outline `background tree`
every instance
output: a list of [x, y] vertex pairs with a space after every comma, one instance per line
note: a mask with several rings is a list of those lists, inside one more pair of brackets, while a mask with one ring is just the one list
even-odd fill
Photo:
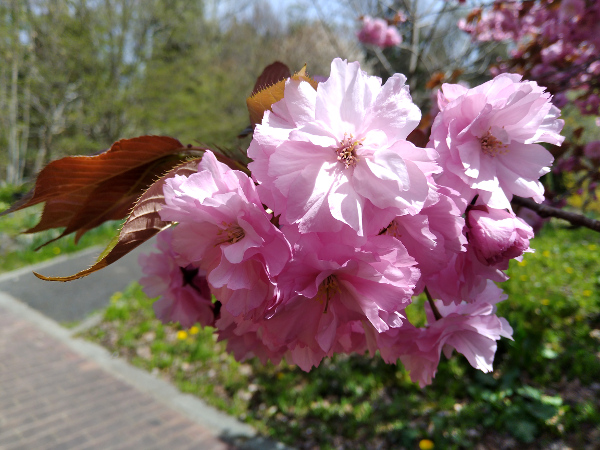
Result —
[[27, 0], [0, 3], [0, 14], [5, 25], [0, 32], [0, 54], [8, 63], [0, 67], [0, 169], [8, 174], [4, 182], [14, 184], [37, 173], [50, 160], [69, 154], [91, 154], [107, 148], [119, 138], [147, 134], [163, 134], [175, 136], [187, 142], [199, 142], [234, 147], [240, 144], [235, 136], [248, 125], [245, 99], [251, 91], [256, 77], [265, 66], [278, 59], [284, 61], [295, 71], [309, 63], [309, 73], [328, 74], [330, 60], [339, 55], [352, 59], [362, 59], [362, 51], [353, 41], [353, 35], [346, 30], [333, 40], [324, 25], [296, 9], [292, 17], [276, 15], [267, 1], [231, 2], [206, 2], [195, 0]]

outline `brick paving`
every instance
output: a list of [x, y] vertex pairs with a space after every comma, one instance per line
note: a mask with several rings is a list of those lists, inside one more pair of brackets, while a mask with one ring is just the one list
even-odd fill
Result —
[[228, 450], [236, 447], [216, 437], [209, 428], [193, 421], [178, 411], [170, 408], [152, 396], [119, 379], [106, 371], [96, 362], [71, 350], [67, 345], [25, 319], [0, 307], [0, 450], [27, 449], [167, 449]]

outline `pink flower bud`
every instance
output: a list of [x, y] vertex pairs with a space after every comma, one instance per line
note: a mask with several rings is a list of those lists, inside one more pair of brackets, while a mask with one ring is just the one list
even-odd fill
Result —
[[507, 265], [508, 260], [520, 257], [524, 252], [529, 251], [529, 239], [533, 238], [534, 234], [530, 226], [514, 214], [505, 210], [489, 208], [484, 206], [478, 206], [469, 211], [467, 219], [469, 245], [472, 247], [479, 261], [487, 265]]

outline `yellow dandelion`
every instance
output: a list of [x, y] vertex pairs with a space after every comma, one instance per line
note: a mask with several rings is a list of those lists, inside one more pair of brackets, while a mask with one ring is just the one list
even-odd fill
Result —
[[550, 251], [546, 250], [542, 252], [543, 257], [548, 258], [552, 255], [551, 254]]
[[521, 281], [527, 281], [528, 279], [527, 275], [521, 275], [520, 278]]
[[518, 265], [522, 267], [526, 265], [527, 264], [526, 260], [522, 259], [524, 260], [518, 262]]
[[590, 297], [591, 296], [593, 292], [591, 290], [587, 289], [582, 292], [583, 296], [588, 297]]
[[177, 339], [180, 340], [184, 340], [188, 337], [188, 333], [184, 330], [181, 330], [177, 332]]
[[549, 299], [542, 299], [541, 302], [542, 305], [546, 306], [550, 304], [550, 303]]
[[53, 249], [52, 249], [54, 254], [57, 255], [61, 253], [61, 249], [58, 247], [53, 247]]
[[430, 450], [434, 449], [434, 442], [428, 439], [422, 439], [419, 443], [419, 449], [422, 450]]
[[597, 250], [597, 246], [595, 244], [591, 244], [588, 246], [588, 250], [593, 251]]
[[572, 274], [574, 271], [574, 269], [570, 267], [566, 267], [565, 270], [568, 274]]
[[196, 326], [192, 326], [189, 330], [189, 332], [191, 335], [195, 335], [199, 333], [200, 329]]

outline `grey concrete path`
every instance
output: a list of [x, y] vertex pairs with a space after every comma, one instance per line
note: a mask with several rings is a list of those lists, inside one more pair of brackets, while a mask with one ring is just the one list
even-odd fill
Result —
[[[207, 405], [198, 398], [180, 392], [170, 384], [130, 365], [126, 361], [113, 357], [104, 347], [72, 337], [72, 332], [6, 292], [0, 292], [0, 449], [175, 449], [221, 450], [236, 449], [281, 449], [285, 447], [257, 435], [254, 429]], [[68, 308], [70, 293], [64, 291], [62, 300], [47, 298], [57, 294], [44, 286], [55, 284], [46, 282], [33, 294], [26, 292], [25, 286], [34, 282], [29, 268], [11, 275], [18, 278], [30, 275], [25, 282], [15, 283], [10, 276], [0, 276], [0, 291], [11, 285], [28, 299], [27, 303], [45, 310]], [[96, 283], [106, 283], [109, 293], [122, 288], [104, 278], [97, 277]], [[60, 264], [70, 264], [86, 254], [59, 260]], [[41, 268], [49, 269], [46, 273], [59, 275], [59, 269], [50, 264]], [[104, 303], [88, 302], [95, 307], [103, 307]], [[62, 319], [67, 315], [50, 312]], [[88, 292], [101, 292], [92, 286]]]
[[0, 275], [0, 291], [7, 293], [57, 321], [62, 323], [83, 320], [89, 313], [106, 307], [112, 294], [125, 288], [132, 282], [138, 280], [142, 275], [137, 260], [139, 254], [152, 252], [154, 244], [146, 243], [112, 265], [86, 277], [66, 283], [44, 281], [37, 278], [32, 274], [32, 270], [47, 276], [66, 276], [74, 274], [91, 266], [104, 248], [100, 247], [94, 247], [72, 255], [62, 256], [49, 261]]

